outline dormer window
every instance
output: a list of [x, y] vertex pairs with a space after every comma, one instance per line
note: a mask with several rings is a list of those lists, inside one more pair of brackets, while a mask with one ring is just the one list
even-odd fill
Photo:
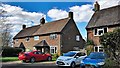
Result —
[[94, 36], [99, 36], [103, 35], [103, 34], [108, 32], [108, 28], [106, 27], [104, 28], [95, 28], [94, 31]]
[[50, 34], [50, 39], [54, 39], [57, 38], [57, 34]]
[[35, 41], [39, 40], [39, 36], [34, 36], [34, 40], [37, 40]]

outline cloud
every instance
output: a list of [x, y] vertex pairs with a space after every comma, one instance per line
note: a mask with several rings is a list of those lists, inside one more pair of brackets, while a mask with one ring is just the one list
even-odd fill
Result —
[[58, 9], [52, 9], [48, 11], [47, 15], [51, 18], [53, 19], [51, 20], [56, 20], [64, 18], [66, 18], [68, 14], [68, 12], [64, 10]]
[[109, 8], [110, 7], [115, 6], [119, 4], [120, 4], [120, 0], [97, 0], [100, 5], [101, 9]]
[[[74, 18], [75, 22], [88, 22], [93, 13], [92, 9], [92, 5], [86, 4], [88, 5], [77, 6], [73, 6], [69, 8], [69, 11], [72, 11], [74, 14]], [[64, 10], [58, 9], [52, 9], [48, 11], [47, 15], [51, 18], [53, 19], [51, 20], [56, 20], [68, 17], [68, 12]]]
[[86, 4], [87, 5], [78, 6], [74, 6], [69, 8], [70, 10], [70, 11], [74, 12], [74, 20], [77, 22], [88, 22], [93, 14], [94, 12], [92, 10], [92, 5]]
[[[46, 15], [42, 13], [32, 12], [30, 12], [24, 11], [24, 9], [20, 7], [8, 5], [9, 4], [2, 4], [2, 6], [0, 8], [1, 9], [7, 12], [3, 14], [5, 15], [3, 16], [6, 16], [5, 20], [7, 20], [3, 23], [8, 23], [13, 24], [15, 25], [11, 28], [13, 28], [13, 32], [15, 32], [12, 34], [15, 34], [21, 30], [22, 28], [20, 27], [24, 24], [28, 25], [27, 26], [27, 27], [37, 24], [39, 24], [40, 18], [42, 18], [44, 16], [46, 19]], [[3, 17], [0, 18], [1, 20]]]

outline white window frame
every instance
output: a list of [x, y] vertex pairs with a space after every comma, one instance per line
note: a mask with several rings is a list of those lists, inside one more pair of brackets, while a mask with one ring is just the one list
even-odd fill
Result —
[[39, 36], [34, 36], [34, 40], [36, 41], [39, 40]]
[[[94, 32], [94, 36], [100, 36], [101, 36], [105, 33], [104, 28], [107, 28], [107, 33], [108, 31], [108, 27], [104, 27], [102, 28], [95, 28], [93, 32]], [[100, 35], [99, 35], [99, 31], [103, 30], [102, 31], [104, 32]], [[95, 35], [95, 29], [97, 29], [97, 35]]]
[[[27, 43], [28, 41], [29, 43], [30, 37], [26, 37], [25, 40]], [[28, 38], [29, 40], [27, 40]]]
[[[57, 52], [57, 46], [53, 46], [50, 46], [50, 52], [52, 54], [58, 53]], [[52, 53], [52, 50], [51, 49], [54, 49], [54, 53]], [[56, 51], [55, 48], [55, 47], [56, 47]]]
[[78, 35], [76, 35], [76, 41], [80, 41], [80, 36]]
[[[94, 52], [96, 52], [95, 49], [96, 47], [98, 48], [97, 52], [104, 52], [104, 47], [100, 45], [99, 46], [94, 46]], [[102, 49], [103, 51], [100, 51], [100, 49]], [[102, 48], [101, 48], [102, 47]], [[102, 48], [103, 48], [103, 49]]]
[[57, 38], [57, 34], [50, 34], [50, 39], [56, 39]]

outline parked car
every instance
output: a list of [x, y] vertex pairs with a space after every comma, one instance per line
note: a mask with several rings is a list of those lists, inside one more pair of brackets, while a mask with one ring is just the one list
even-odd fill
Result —
[[92, 68], [98, 68], [104, 65], [105, 63], [105, 58], [107, 57], [105, 53], [101, 52], [91, 52], [93, 53], [89, 53], [91, 54], [89, 55], [82, 60], [80, 66], [83, 68], [89, 68], [87, 67]]
[[45, 54], [39, 51], [33, 51], [29, 52], [23, 52], [19, 53], [19, 58], [18, 56], [19, 60], [22, 60], [24, 62], [28, 62], [28, 61], [32, 62], [32, 63], [36, 61], [47, 60], [49, 61], [52, 60], [52, 56], [49, 54]]
[[77, 65], [79, 65], [82, 59], [84, 59], [87, 55], [84, 53], [77, 51], [71, 51], [69, 52], [68, 52], [64, 54], [63, 55], [63, 56], [58, 57], [56, 61], [56, 65], [60, 67], [61, 66], [69, 66], [73, 68]]

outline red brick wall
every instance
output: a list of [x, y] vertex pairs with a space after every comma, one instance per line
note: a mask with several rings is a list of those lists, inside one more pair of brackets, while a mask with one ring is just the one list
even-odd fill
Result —
[[[99, 36], [94, 36], [94, 34], [93, 29], [88, 29], [87, 31], [87, 35], [88, 39], [94, 40], [93, 41], [95, 45], [100, 45], [99, 38]], [[115, 26], [113, 27], [108, 27], [108, 32], [111, 32], [115, 29], [120, 28], [120, 26]]]
[[60, 34], [57, 34], [57, 38], [55, 39], [50, 39], [50, 35], [45, 36], [41, 36], [40, 35], [39, 40], [34, 40], [34, 37], [31, 37], [29, 41], [25, 41], [25, 38], [22, 38], [18, 40], [18, 41], [17, 43], [14, 39], [15, 45], [14, 43], [14, 47], [19, 47], [20, 43], [23, 42], [24, 46], [28, 49], [29, 49], [33, 50], [33, 46], [40, 42], [40, 41], [45, 40], [47, 40], [45, 41], [49, 44], [47, 45], [53, 46], [57, 46], [57, 50], [60, 55]]

